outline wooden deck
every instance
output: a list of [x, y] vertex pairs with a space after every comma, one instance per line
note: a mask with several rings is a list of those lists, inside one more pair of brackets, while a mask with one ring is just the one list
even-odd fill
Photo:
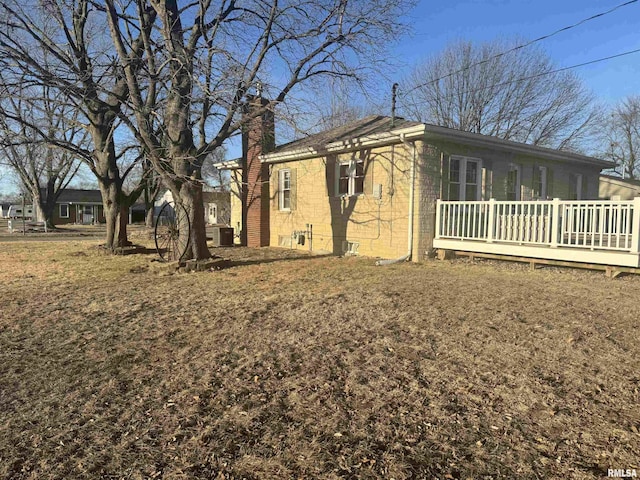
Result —
[[438, 201], [434, 248], [491, 255], [503, 255], [527, 258], [636, 268], [640, 267], [640, 197], [630, 201], [563, 201], [556, 199], [550, 201], [512, 202], [494, 201], [462, 202]]

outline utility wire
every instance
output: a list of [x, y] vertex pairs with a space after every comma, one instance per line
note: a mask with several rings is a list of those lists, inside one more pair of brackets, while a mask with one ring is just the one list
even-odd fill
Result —
[[469, 94], [484, 90], [490, 89], [518, 82], [549, 75], [556, 73], [589, 65], [632, 54], [640, 52], [640, 48], [633, 50], [597, 59], [570, 66], [560, 68], [553, 70], [515, 79], [510, 81], [503, 82], [467, 91], [464, 93]]
[[[403, 94], [405, 96], [417, 89], [440, 81], [479, 65], [485, 64], [494, 59], [499, 58], [509, 53], [528, 47], [535, 43], [545, 40], [558, 34], [577, 27], [587, 22], [611, 13], [625, 6], [638, 2], [638, 0], [629, 0], [614, 7], [608, 10], [591, 16], [571, 25], [559, 29], [549, 34], [544, 35], [530, 41], [489, 57], [488, 58], [472, 64], [453, 72], [447, 74], [440, 77], [418, 85], [412, 88]], [[556, 71], [560, 71], [602, 61], [631, 53], [635, 53], [635, 51], [602, 59], [571, 67], [567, 67]], [[543, 75], [549, 74], [545, 72]]]
[[632, 54], [640, 52], [640, 48], [637, 49], [593, 60], [570, 66], [560, 68], [546, 72], [543, 72], [525, 77], [523, 77], [513, 80], [475, 89], [468, 92], [470, 93], [506, 85], [518, 82], [540, 77], [589, 65]]

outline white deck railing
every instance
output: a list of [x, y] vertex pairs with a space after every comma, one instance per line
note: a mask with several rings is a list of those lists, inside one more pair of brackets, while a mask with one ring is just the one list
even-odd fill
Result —
[[556, 199], [549, 201], [479, 201], [463, 202], [438, 200], [436, 219], [436, 240], [443, 239], [465, 241], [474, 241], [547, 247], [567, 247], [594, 250], [639, 253], [640, 242], [640, 197], [630, 201], [607, 201], [599, 200], [577, 201], [563, 201]]

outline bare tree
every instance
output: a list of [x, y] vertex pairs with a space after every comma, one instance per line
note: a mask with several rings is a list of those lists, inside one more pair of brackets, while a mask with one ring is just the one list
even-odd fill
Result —
[[[192, 227], [191, 258], [208, 258], [203, 210], [201, 170], [204, 160], [254, 117], [260, 116], [286, 99], [290, 92], [314, 78], [322, 76], [342, 76], [359, 77], [378, 66], [384, 46], [400, 32], [398, 20], [408, 7], [406, 0], [363, 0], [358, 2], [303, 0], [276, 2], [261, 0], [226, 0], [214, 3], [207, 0], [188, 3], [181, 7], [172, 0], [140, 0], [122, 3], [106, 0], [107, 17], [120, 68], [126, 81], [132, 116], [124, 118], [148, 153], [148, 157], [177, 201], [188, 209]], [[259, 83], [273, 101], [262, 103], [248, 115], [243, 115], [244, 106]], [[157, 119], [163, 130], [162, 137], [155, 135], [149, 118]]]
[[228, 171], [219, 169], [217, 165], [225, 160], [226, 152], [225, 148], [221, 147], [207, 157], [203, 163], [201, 170], [201, 176], [207, 187], [219, 190], [228, 191], [230, 188], [230, 177]]
[[632, 96], [623, 100], [613, 109], [607, 131], [607, 153], [616, 164], [616, 172], [620, 174], [625, 178], [635, 179], [640, 177], [640, 96]]
[[[53, 228], [53, 213], [57, 199], [77, 173], [81, 162], [69, 152], [55, 147], [43, 140], [36, 130], [27, 125], [32, 125], [52, 136], [65, 139], [78, 145], [84, 144], [86, 135], [77, 127], [75, 112], [66, 110], [59, 114], [54, 111], [55, 106], [51, 100], [50, 93], [46, 87], [39, 88], [40, 98], [37, 104], [25, 101], [22, 88], [18, 87], [18, 94], [6, 96], [0, 100], [1, 111], [10, 115], [0, 115], [0, 149], [7, 163], [14, 172], [31, 199], [36, 217], [40, 221], [44, 221]], [[10, 118], [24, 117], [26, 122], [15, 122]]]
[[542, 146], [571, 150], [581, 150], [597, 121], [597, 110], [594, 106], [593, 98], [574, 74], [568, 71], [552, 73], [556, 67], [544, 52], [534, 47], [516, 48], [517, 42], [494, 41], [482, 44], [463, 41], [451, 45], [419, 67], [403, 82], [401, 90], [405, 92], [401, 102], [404, 113], [409, 117], [447, 127]]
[[[128, 93], [128, 85], [114, 61], [113, 49], [109, 50], [109, 37], [104, 16], [104, 7], [89, 0], [64, 1], [60, 0], [7, 0], [0, 3], [0, 68], [2, 72], [4, 88], [9, 90], [20, 84], [27, 93], [30, 86], [44, 86], [56, 93], [54, 97], [60, 106], [72, 107], [78, 110], [78, 121], [89, 134], [92, 141], [91, 148], [84, 148], [62, 138], [55, 137], [31, 124], [20, 112], [10, 117], [11, 121], [21, 122], [38, 132], [43, 140], [50, 144], [66, 149], [84, 162], [96, 177], [102, 195], [107, 226], [106, 248], [113, 249], [127, 244], [127, 210], [132, 198], [123, 191], [124, 180], [132, 166], [121, 169], [120, 161], [128, 147], [120, 148], [121, 142], [116, 142], [119, 130], [119, 118]], [[131, 51], [135, 54], [145, 48], [139, 38], [132, 40]]]

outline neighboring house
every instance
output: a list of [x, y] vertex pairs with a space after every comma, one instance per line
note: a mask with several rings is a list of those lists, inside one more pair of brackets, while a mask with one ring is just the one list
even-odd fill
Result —
[[[371, 116], [356, 122], [273, 148], [272, 119], [266, 115], [253, 122], [245, 135], [246, 152], [244, 160], [224, 163], [220, 166], [233, 171], [236, 185], [246, 185], [237, 197], [232, 196], [232, 226], [241, 221], [244, 241], [250, 246], [294, 246], [301, 233], [312, 229], [313, 249], [337, 254], [352, 253], [393, 259], [403, 257], [410, 253], [413, 260], [420, 261], [431, 251], [435, 232], [436, 199], [477, 201], [490, 199], [519, 201], [552, 199], [598, 199], [600, 170], [612, 167], [612, 163], [586, 156], [534, 146], [427, 124], [380, 116]], [[245, 200], [242, 218], [238, 221], [238, 207], [243, 196]]]
[[640, 196], [640, 180], [628, 179], [601, 174], [599, 181], [599, 196], [601, 199], [622, 200], [629, 200]]
[[205, 211], [205, 220], [207, 224], [214, 225], [229, 225], [230, 221], [230, 192], [203, 192], [203, 200]]
[[[228, 225], [230, 221], [230, 196], [229, 192], [210, 191], [205, 191], [203, 194], [203, 202], [205, 223], [212, 225]], [[164, 204], [173, 202], [173, 196], [170, 190], [167, 189], [155, 202], [155, 217], [157, 215]]]
[[52, 221], [55, 225], [66, 224], [89, 224], [104, 223], [105, 219], [101, 194], [99, 190], [95, 190], [75, 189], [67, 188], [60, 193], [54, 209]]

